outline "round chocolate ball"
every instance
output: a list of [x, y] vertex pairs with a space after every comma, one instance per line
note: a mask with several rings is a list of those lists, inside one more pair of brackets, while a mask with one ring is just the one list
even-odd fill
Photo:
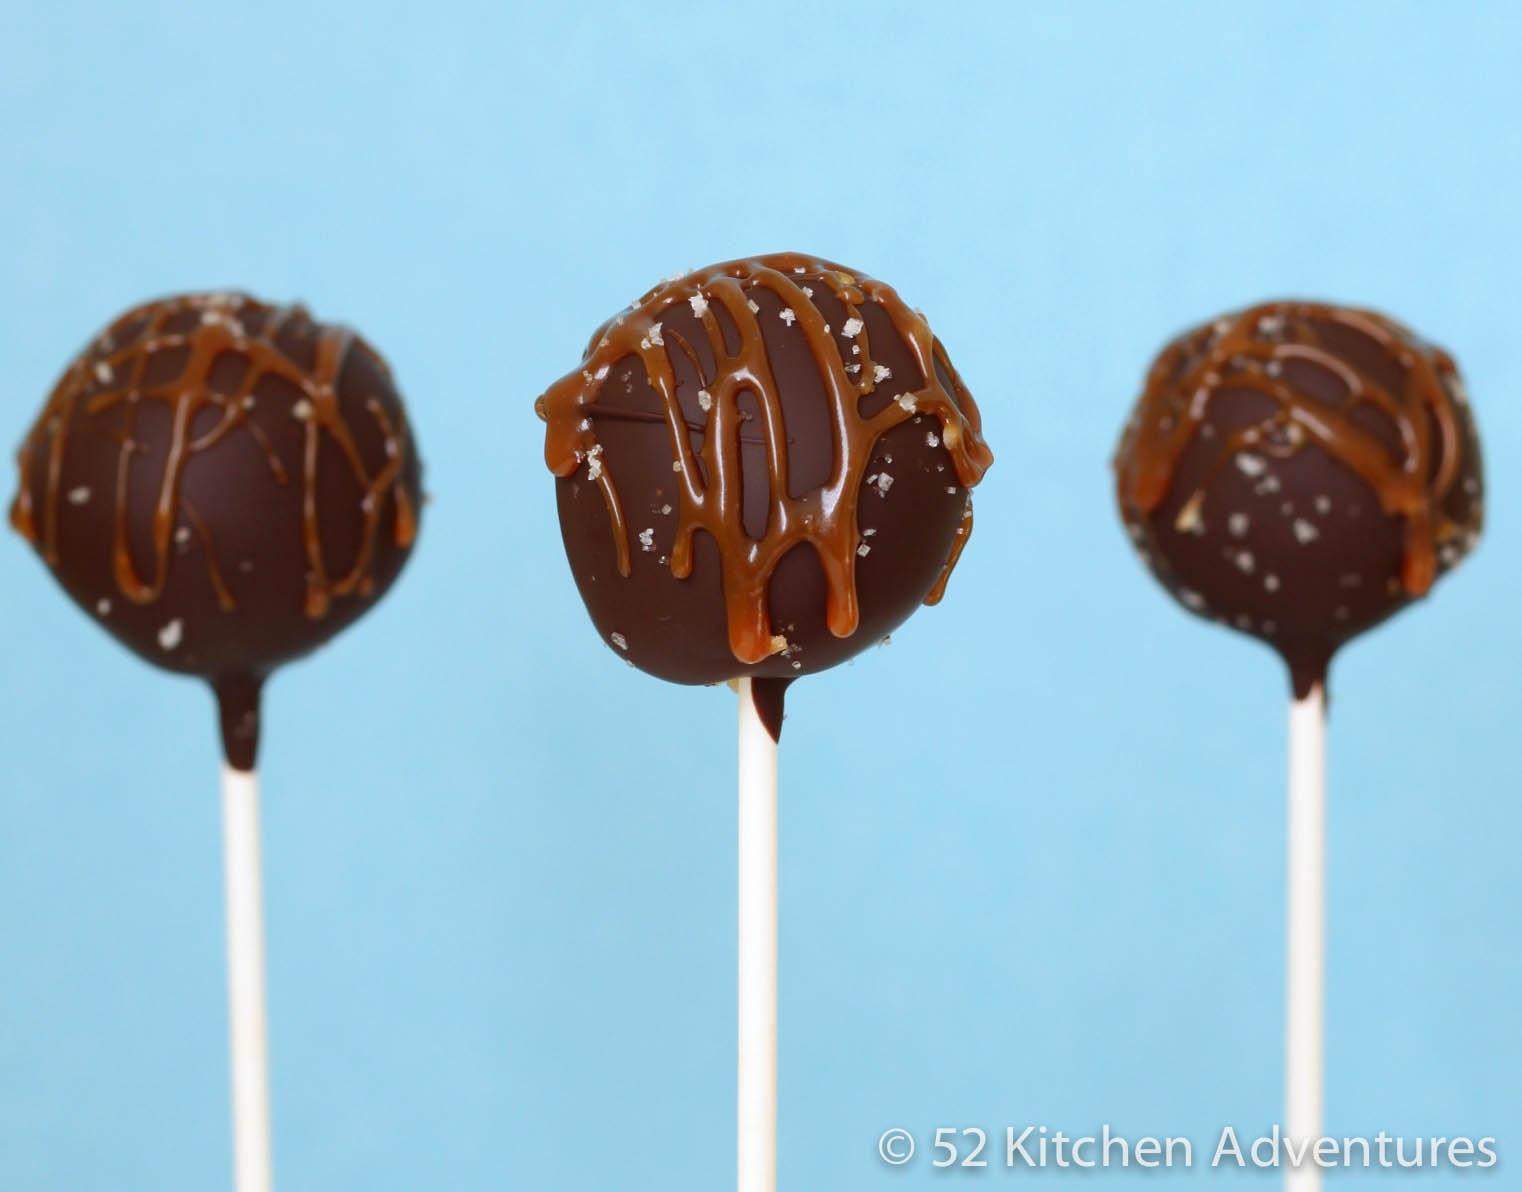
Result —
[[833, 666], [886, 636], [922, 603], [936, 600], [972, 525], [969, 491], [991, 462], [975, 405], [925, 321], [884, 284], [824, 261], [795, 253], [718, 264], [661, 284], [597, 331], [580, 365], [546, 392], [535, 407], [547, 423], [546, 458], [556, 483], [561, 530], [575, 582], [600, 634], [619, 655], [652, 675], [683, 684], [713, 683], [743, 676], [784, 681]]
[[1282, 300], [1225, 316], [1180, 335], [1158, 355], [1114, 458], [1121, 514], [1143, 559], [1166, 589], [1190, 611], [1262, 639], [1285, 657], [1298, 697], [1324, 681], [1331, 658], [1341, 645], [1427, 593], [1436, 578], [1457, 565], [1477, 542], [1484, 518], [1481, 450], [1462, 382], [1450, 355], [1377, 312], [1317, 303]]
[[273, 307], [238, 293], [164, 298], [127, 312], [94, 339], [65, 370], [19, 452], [20, 483], [11, 522], [36, 548], [68, 594], [118, 640], [154, 666], [208, 678], [219, 691], [229, 759], [247, 769], [256, 743], [258, 685], [275, 666], [313, 650], [362, 614], [389, 588], [412, 549], [421, 501], [421, 469], [400, 397], [384, 360], [353, 332], [317, 323], [300, 307]]

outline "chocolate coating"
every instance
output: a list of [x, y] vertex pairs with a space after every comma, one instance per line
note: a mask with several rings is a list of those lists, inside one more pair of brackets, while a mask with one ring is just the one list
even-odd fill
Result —
[[315, 649], [362, 614], [388, 589], [411, 551], [421, 502], [421, 469], [399, 395], [383, 358], [350, 331], [316, 323], [300, 307], [273, 307], [241, 294], [180, 296], [146, 304], [119, 317], [68, 366], [19, 451], [20, 486], [10, 514], [13, 526], [33, 543], [67, 593], [118, 640], [154, 666], [207, 678], [218, 692], [225, 749], [232, 765], [251, 769], [258, 742], [258, 689], [273, 667]]
[[881, 639], [941, 589], [972, 524], [969, 492], [991, 461], [975, 404], [925, 323], [889, 287], [813, 257], [782, 254], [720, 264], [662, 284], [597, 332], [580, 366], [539, 399], [567, 556], [582, 597], [603, 639], [636, 667], [675, 683], [713, 683], [741, 676], [787, 680], [831, 667]]
[[1145, 562], [1168, 591], [1192, 612], [1262, 639], [1285, 657], [1297, 697], [1324, 683], [1332, 656], [1342, 644], [1426, 594], [1437, 577], [1456, 566], [1477, 542], [1484, 521], [1481, 449], [1462, 382], [1450, 356], [1392, 320], [1371, 311], [1306, 302], [1274, 302], [1223, 317], [1178, 336], [1156, 359], [1115, 458], [1121, 514]]

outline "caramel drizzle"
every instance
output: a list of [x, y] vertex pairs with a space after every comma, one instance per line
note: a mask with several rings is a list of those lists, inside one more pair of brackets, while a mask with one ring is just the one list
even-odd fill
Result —
[[[210, 529], [180, 493], [188, 460], [238, 430], [246, 430], [265, 456], [276, 484], [290, 483], [289, 471], [251, 415], [258, 383], [271, 374], [299, 388], [304, 396], [291, 413], [304, 421], [302, 532], [308, 567], [304, 612], [313, 619], [325, 615], [334, 597], [373, 591], [373, 562], [384, 495], [389, 488], [396, 507], [394, 538], [398, 546], [409, 546], [416, 533], [416, 514], [400, 479], [409, 445], [406, 424], [393, 425], [376, 399], [366, 402], [387, 444], [387, 461], [371, 475], [340, 410], [335, 386], [358, 337], [342, 327], [320, 330], [316, 367], [308, 374], [275, 345], [278, 330], [290, 317], [305, 314], [299, 307], [272, 308], [258, 335], [250, 336], [237, 316], [245, 308], [260, 305], [239, 295], [177, 297], [136, 309], [119, 318], [112, 329], [147, 318], [147, 323], [129, 345], [114, 349], [111, 330], [97, 341], [97, 353], [83, 352], [59, 380], [19, 454], [20, 490], [9, 515], [14, 528], [40, 549], [49, 566], [58, 566], [58, 509], [68, 435], [81, 405], [87, 418], [120, 406], [125, 409], [115, 487], [113, 561], [116, 584], [126, 598], [142, 605], [158, 599], [167, 582], [176, 522], [181, 512], [202, 544], [211, 584], [221, 608], [231, 611], [236, 603], [217, 563]], [[152, 535], [154, 558], [151, 575], [140, 575], [129, 548], [127, 485], [131, 457], [142, 450], [132, 436], [139, 405], [157, 401], [168, 409], [172, 420], [168, 451], [153, 510]], [[318, 450], [324, 433], [333, 439], [362, 488], [363, 538], [355, 563], [344, 576], [329, 578], [324, 560], [317, 492]], [[249, 361], [241, 382], [231, 394], [215, 393], [207, 383], [212, 364], [224, 352], [235, 352]], [[188, 356], [177, 378], [149, 387], [143, 385], [144, 370], [154, 352], [184, 347]], [[49, 435], [45, 497], [40, 511], [32, 507], [32, 468], [38, 438]], [[189, 310], [199, 313], [200, 323], [189, 333], [164, 333], [164, 326]], [[198, 416], [208, 406], [221, 412], [218, 421], [200, 436], [190, 437]], [[93, 378], [109, 386], [88, 394]]]
[[[787, 647], [771, 630], [766, 593], [776, 565], [799, 542], [814, 546], [827, 580], [827, 624], [836, 637], [850, 636], [860, 621], [854, 569], [859, 545], [857, 503], [873, 446], [881, 435], [919, 414], [937, 417], [960, 484], [976, 486], [993, 458], [981, 436], [980, 413], [923, 318], [908, 308], [890, 287], [805, 255], [783, 254], [727, 263], [659, 285], [604, 331], [578, 370], [555, 382], [535, 405], [547, 423], [546, 462], [556, 476], [569, 477], [585, 464], [606, 500], [621, 575], [631, 573], [628, 524], [593, 425], [596, 397], [613, 366], [627, 356], [638, 356], [663, 406], [678, 489], [678, 523], [668, 566], [678, 580], [691, 574], [694, 534], [706, 530], [719, 546], [730, 646], [739, 662], [752, 665]], [[749, 307], [748, 287], [769, 288], [792, 313], [817, 363], [829, 405], [835, 447], [833, 471], [823, 486], [796, 498], [789, 497], [787, 442], [782, 402], [756, 312]], [[852, 342], [861, 348], [854, 381], [824, 315], [802, 290], [800, 282], [828, 285], [851, 319], [860, 319], [861, 305], [875, 302], [887, 313], [924, 379], [922, 388], [901, 395], [869, 419], [859, 415], [859, 402], [878, 387], [865, 322]], [[677, 381], [658, 320], [664, 309], [693, 300], [717, 366], [706, 387], [712, 399], [701, 456], [709, 481], [705, 484], [677, 396]], [[747, 390], [756, 396], [768, 471], [770, 506], [764, 536], [753, 539], [742, 526], [740, 394]], [[928, 603], [939, 599], [971, 525], [969, 512]], [[739, 335], [738, 349], [729, 353], [714, 307], [722, 306]], [[692, 346], [670, 335], [702, 377]], [[937, 361], [952, 379], [954, 392], [948, 392], [937, 377]]]
[[[1273, 399], [1279, 407], [1265, 422], [1227, 435], [1214, 467], [1223, 467], [1241, 450], [1252, 449], [1284, 457], [1315, 443], [1367, 483], [1384, 513], [1406, 518], [1402, 586], [1412, 598], [1426, 594], [1437, 577], [1438, 545], [1462, 530], [1450, 524], [1438, 525], [1438, 510], [1458, 479], [1463, 433], [1455, 405], [1460, 390], [1454, 360], [1438, 348], [1421, 343], [1404, 327], [1377, 314], [1315, 303], [1267, 303], [1217, 322], [1202, 357], [1175, 378], [1181, 360], [1199, 349], [1196, 337], [1186, 335], [1167, 347], [1154, 364], [1115, 465], [1121, 506], [1147, 516], [1163, 504], [1179, 461], [1207, 416], [1211, 397], [1226, 388], [1250, 389]], [[1405, 370], [1404, 390], [1394, 394], [1340, 357], [1316, 345], [1316, 322], [1337, 323], [1368, 336], [1384, 347]], [[1337, 409], [1313, 398], [1280, 377], [1282, 360], [1301, 358], [1335, 374], [1348, 392]], [[1389, 418], [1401, 440], [1404, 457], [1395, 460], [1384, 442], [1349, 419], [1351, 409], [1364, 402]], [[1184, 503], [1198, 511], [1203, 489]], [[1288, 331], [1267, 332], [1277, 324]]]

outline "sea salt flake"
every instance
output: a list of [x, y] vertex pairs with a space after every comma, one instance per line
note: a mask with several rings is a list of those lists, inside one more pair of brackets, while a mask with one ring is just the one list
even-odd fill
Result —
[[926, 439], [926, 443], [928, 447], [934, 448], [940, 446], [940, 441], [937, 435], [933, 432], [927, 432]]
[[87, 486], [78, 486], [70, 490], [67, 494], [67, 498], [70, 504], [77, 506], [81, 506], [85, 504], [90, 500], [91, 494], [91, 489]]
[[1235, 537], [1244, 537], [1248, 531], [1250, 524], [1250, 518], [1244, 513], [1236, 512], [1229, 515], [1227, 522], [1228, 532]]
[[110, 599], [102, 597], [96, 604], [96, 610], [99, 615], [105, 616], [110, 613], [112, 606]]
[[916, 409], [916, 402], [915, 395], [909, 392], [905, 392], [896, 398], [897, 403], [905, 410], [911, 412]]
[[1203, 491], [1196, 491], [1180, 509], [1174, 520], [1174, 527], [1177, 532], [1189, 534], [1204, 534], [1205, 524], [1202, 514], [1204, 495]]
[[863, 557], [867, 556], [870, 552], [870, 545], [864, 542], [863, 542], [858, 545], [856, 552], [858, 556]]
[[755, 302], [753, 300], [747, 299], [747, 305], [752, 313], [759, 313], [760, 309], [759, 305]]
[[157, 638], [162, 649], [166, 651], [172, 651], [181, 643], [183, 636], [183, 623], [181, 619], [177, 618], [171, 620], [158, 631]]
[[886, 496], [894, 481], [892, 476], [885, 472], [878, 474], [876, 481], [876, 488], [880, 497], [886, 497]]
[[790, 308], [785, 307], [779, 312], [780, 316], [786, 325], [792, 326], [796, 319], [796, 313]]
[[855, 338], [864, 329], [864, 323], [860, 318], [852, 317], [847, 319], [842, 329], [843, 336], [847, 338]]
[[705, 389], [700, 389], [697, 394], [697, 398], [700, 409], [706, 412], [711, 410], [713, 403], [712, 395]]
[[874, 382], [879, 383], [892, 377], [892, 372], [891, 368], [877, 363], [874, 367]]
[[628, 651], [628, 643], [626, 638], [623, 634], [616, 632], [610, 633], [610, 640], [620, 651]]
[[1293, 531], [1298, 543], [1307, 544], [1319, 538], [1320, 533], [1316, 526], [1304, 518], [1297, 518], [1293, 524]]
[[1263, 457], [1252, 453], [1242, 452], [1235, 457], [1236, 466], [1245, 475], [1251, 477], [1261, 476], [1266, 470], [1267, 462]]
[[692, 309], [694, 315], [700, 318], [708, 311], [709, 305], [705, 297], [700, 293], [694, 295], [689, 298], [689, 303]]
[[653, 550], [653, 527], [642, 530], [639, 534], [638, 538], [641, 544], [643, 551], [648, 552]]
[[106, 361], [97, 361], [94, 365], [94, 374], [97, 381], [102, 384], [108, 384], [113, 380], [113, 375], [111, 367]]
[[1264, 578], [1264, 589], [1270, 592], [1275, 592], [1279, 590], [1281, 585], [1281, 581], [1277, 575], [1273, 573], [1267, 573]]

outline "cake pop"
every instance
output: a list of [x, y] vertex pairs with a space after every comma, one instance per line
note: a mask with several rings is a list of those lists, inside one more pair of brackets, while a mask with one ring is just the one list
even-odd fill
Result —
[[371, 607], [393, 583], [414, 545], [421, 499], [420, 465], [400, 397], [382, 358], [352, 331], [317, 323], [300, 307], [274, 307], [240, 294], [199, 294], [152, 301], [119, 317], [68, 365], [19, 451], [20, 483], [10, 517], [72, 599], [120, 642], [154, 666], [206, 679], [216, 692], [226, 764], [223, 782], [236, 1177], [240, 1192], [265, 1192], [270, 1183], [257, 783], [253, 771], [258, 746], [260, 687], [274, 667], [316, 649]]
[[770, 1192], [776, 1183], [776, 748], [786, 684], [844, 661], [884, 637], [922, 604], [938, 601], [972, 527], [969, 491], [991, 463], [976, 406], [925, 320], [883, 283], [809, 255], [780, 254], [714, 265], [660, 284], [595, 332], [580, 364], [538, 399], [566, 551], [581, 596], [604, 641], [629, 663], [659, 678], [690, 685], [735, 680], [740, 694], [739, 1034], [738, 1185], [742, 1192]]
[[[1158, 355], [1114, 458], [1121, 514], [1143, 559], [1166, 589], [1190, 611], [1264, 640], [1283, 656], [1290, 675], [1285, 1133], [1301, 1151], [1322, 1136], [1324, 1035], [1325, 708], [1327, 672], [1334, 654], [1344, 643], [1422, 597], [1473, 549], [1483, 525], [1483, 483], [1479, 441], [1462, 382], [1450, 355], [1372, 310], [1281, 300], [1225, 316], [1180, 335]], [[1322, 1181], [1314, 1159], [1287, 1166], [1286, 1187], [1294, 1192], [1316, 1192]]]

